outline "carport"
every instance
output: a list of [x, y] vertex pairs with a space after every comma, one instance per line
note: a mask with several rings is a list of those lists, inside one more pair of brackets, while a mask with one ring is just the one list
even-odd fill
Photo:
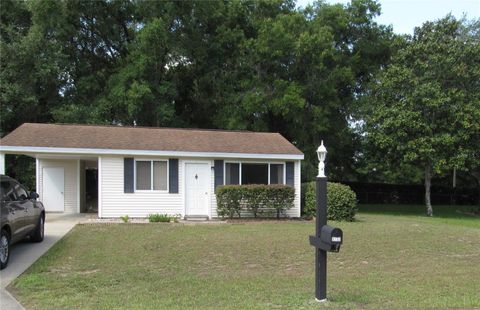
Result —
[[39, 199], [43, 202], [47, 212], [68, 213], [73, 213], [98, 212], [98, 157], [81, 155], [59, 154], [51, 154], [40, 152], [13, 150], [7, 146], [2, 146], [0, 156], [0, 174], [5, 174], [5, 162], [6, 154], [24, 155], [35, 158], [36, 166], [36, 190], [39, 195]]

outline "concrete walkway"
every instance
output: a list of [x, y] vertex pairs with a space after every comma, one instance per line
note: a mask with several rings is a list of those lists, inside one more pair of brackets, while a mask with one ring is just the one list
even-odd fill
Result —
[[12, 281], [20, 275], [67, 233], [79, 222], [85, 220], [86, 214], [61, 214], [47, 213], [45, 223], [45, 236], [43, 242], [39, 243], [31, 243], [26, 241], [15, 244], [11, 248], [9, 263], [6, 269], [0, 271], [0, 309], [5, 310], [11, 310], [24, 309], [5, 289]]

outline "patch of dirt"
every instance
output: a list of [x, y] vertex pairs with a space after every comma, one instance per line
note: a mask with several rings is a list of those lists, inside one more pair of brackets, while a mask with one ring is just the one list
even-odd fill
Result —
[[90, 274], [96, 273], [100, 270], [98, 269], [94, 269], [92, 270], [86, 270], [77, 272], [77, 274], [87, 275]]

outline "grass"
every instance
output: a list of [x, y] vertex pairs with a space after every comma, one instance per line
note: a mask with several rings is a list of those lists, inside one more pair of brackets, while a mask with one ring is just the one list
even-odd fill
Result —
[[282, 308], [287, 309], [345, 308], [352, 309], [463, 308], [480, 308], [480, 219], [459, 214], [446, 207], [435, 207], [436, 218], [422, 217], [423, 207], [406, 207], [406, 212], [395, 206], [383, 206], [382, 215], [378, 206], [361, 206], [357, 221], [352, 223], [330, 223], [344, 229], [344, 244], [339, 253], [329, 254], [328, 269], [328, 302], [320, 305], [314, 301], [314, 252], [308, 241], [308, 235], [314, 232], [314, 222], [283, 222], [206, 225], [81, 225], [76, 227], [8, 288], [27, 309], [179, 309], [185, 308], [258, 309]]
[[466, 226], [476, 228], [478, 228], [480, 224], [480, 217], [470, 216], [468, 215], [476, 211], [478, 214], [479, 206], [461, 206], [439, 205], [433, 206], [434, 218], [425, 217], [426, 211], [425, 205], [388, 205], [374, 204], [372, 205], [362, 205], [359, 207], [361, 214], [375, 214], [380, 215], [403, 216], [413, 218], [419, 222], [430, 223], [439, 223], [449, 225], [457, 225], [465, 227]]

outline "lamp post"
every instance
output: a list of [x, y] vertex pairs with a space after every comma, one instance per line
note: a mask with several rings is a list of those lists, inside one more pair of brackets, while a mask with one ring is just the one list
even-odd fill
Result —
[[[317, 155], [319, 160], [318, 169], [318, 174], [316, 180], [316, 236], [321, 237], [321, 228], [327, 224], [327, 178], [325, 174], [325, 161], [327, 153], [326, 147], [324, 145], [322, 140], [320, 145], [317, 150]], [[316, 247], [315, 260], [315, 277], [316, 281], [315, 290], [315, 296], [317, 301], [322, 302], [326, 302], [327, 261], [327, 251]]]
[[325, 162], [327, 151], [322, 141], [320, 146], [318, 147], [317, 152], [319, 163], [318, 167], [319, 171], [316, 180], [316, 227], [315, 236], [309, 236], [310, 244], [315, 247], [315, 296], [317, 301], [324, 302], [328, 299], [326, 297], [327, 277], [327, 251], [332, 252], [338, 252], [343, 240], [343, 233], [341, 229], [332, 227], [327, 224], [327, 178], [325, 175]]

